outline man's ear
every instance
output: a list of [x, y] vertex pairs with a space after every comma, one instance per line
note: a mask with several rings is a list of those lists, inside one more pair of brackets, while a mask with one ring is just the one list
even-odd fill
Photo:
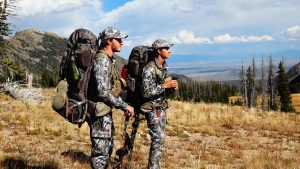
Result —
[[108, 44], [112, 44], [113, 38], [112, 40], [111, 38], [107, 40]]
[[162, 51], [162, 49], [157, 49], [157, 53], [160, 54]]

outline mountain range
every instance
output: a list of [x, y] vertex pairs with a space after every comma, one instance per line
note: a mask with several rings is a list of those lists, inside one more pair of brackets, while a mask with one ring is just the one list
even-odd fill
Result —
[[[33, 29], [29, 29], [16, 33], [12, 38], [8, 39], [9, 43], [8, 48], [8, 52], [6, 56], [2, 58], [2, 62], [9, 63], [13, 63], [20, 66], [23, 71], [29, 73], [33, 73], [35, 78], [39, 79], [43, 72], [47, 71], [47, 73], [58, 78], [58, 73], [59, 67], [62, 57], [66, 55], [67, 45], [67, 38], [62, 37], [53, 33], [45, 32]], [[14, 76], [14, 71], [9, 65], [8, 67], [2, 64], [0, 67], [0, 79], [4, 79], [8, 77]], [[122, 57], [116, 56], [116, 67], [120, 70], [126, 62]]]
[[[53, 74], [58, 70], [59, 65], [62, 58], [66, 51], [66, 45], [67, 39], [59, 36], [53, 33], [48, 33], [32, 29], [28, 29], [20, 32], [17, 32], [12, 38], [8, 39], [9, 43], [7, 51], [8, 51], [7, 55], [1, 60], [11, 61], [18, 64], [24, 72], [33, 73], [35, 78], [40, 77], [43, 72], [47, 70]], [[5, 76], [5, 72], [1, 72], [2, 76]], [[14, 73], [10, 71], [9, 73], [13, 75]]]
[[[61, 59], [66, 55], [67, 43], [67, 39], [54, 33], [41, 31], [33, 29], [29, 29], [18, 32], [12, 37], [8, 39], [9, 44], [7, 56], [0, 57], [0, 81], [4, 81], [8, 77], [15, 76], [17, 70], [34, 74], [34, 78], [38, 80], [45, 71], [50, 75], [58, 78], [58, 71]], [[171, 73], [182, 81], [187, 82], [192, 80], [208, 81], [206, 80], [223, 81], [239, 81], [239, 70], [234, 68], [224, 67], [193, 67], [179, 68], [170, 68]], [[119, 71], [128, 60], [116, 55], [116, 65]], [[175, 61], [183, 57], [174, 55], [174, 56], [171, 57]], [[188, 58], [194, 58], [193, 56]]]

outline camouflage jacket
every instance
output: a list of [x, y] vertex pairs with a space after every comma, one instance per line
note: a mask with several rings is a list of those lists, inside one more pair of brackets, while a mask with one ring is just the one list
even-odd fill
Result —
[[121, 99], [121, 97], [117, 97], [112, 94], [112, 89], [114, 84], [113, 75], [112, 70], [113, 72], [113, 68], [115, 61], [113, 57], [111, 58], [104, 53], [104, 51], [100, 50], [97, 54], [93, 62], [93, 68], [89, 85], [89, 90], [88, 92], [90, 97], [88, 98], [92, 101], [97, 102], [104, 102], [107, 106], [112, 107], [124, 109], [128, 108], [128, 104]]
[[157, 62], [157, 58], [155, 60], [148, 63], [144, 68], [142, 74], [142, 86], [141, 84], [142, 89], [142, 93], [145, 100], [149, 102], [161, 104], [167, 102], [166, 94], [165, 91], [166, 91], [164, 87], [163, 86], [164, 81], [169, 75], [166, 62], [164, 62], [162, 66]]

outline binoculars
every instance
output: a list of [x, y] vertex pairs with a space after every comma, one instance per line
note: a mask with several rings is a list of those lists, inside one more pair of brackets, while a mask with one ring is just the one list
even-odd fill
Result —
[[[174, 93], [175, 89], [176, 88], [170, 88], [166, 89], [166, 94], [169, 95], [173, 93]], [[165, 82], [172, 80], [176, 80], [179, 78], [175, 77], [172, 77], [170, 76], [166, 78]]]

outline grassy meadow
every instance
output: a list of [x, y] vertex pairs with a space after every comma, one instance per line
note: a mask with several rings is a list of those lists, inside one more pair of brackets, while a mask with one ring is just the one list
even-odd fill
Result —
[[[266, 112], [259, 110], [221, 104], [187, 103], [176, 101], [171, 101], [171, 106], [168, 110], [168, 124], [162, 163], [162, 168], [172, 169], [179, 168], [201, 169], [224, 168], [257, 169], [261, 168], [272, 169], [300, 168], [300, 115], [292, 113]], [[23, 103], [0, 92], [0, 159], [1, 163], [0, 168], [8, 168], [73, 169], [89, 168], [88, 162], [91, 146], [89, 135], [89, 128], [86, 123], [80, 128], [67, 122], [51, 109], [50, 100], [40, 103]], [[131, 163], [131, 168], [146, 168], [150, 142], [147, 131], [146, 122], [142, 122], [139, 128], [134, 149], [133, 159]], [[123, 123], [122, 111], [114, 110], [114, 118], [116, 131], [114, 151], [121, 146], [121, 138]], [[43, 91], [48, 98], [54, 93], [54, 89], [48, 89]]]
[[292, 102], [292, 104], [296, 112], [300, 113], [300, 93], [296, 93], [298, 94], [291, 94]]

